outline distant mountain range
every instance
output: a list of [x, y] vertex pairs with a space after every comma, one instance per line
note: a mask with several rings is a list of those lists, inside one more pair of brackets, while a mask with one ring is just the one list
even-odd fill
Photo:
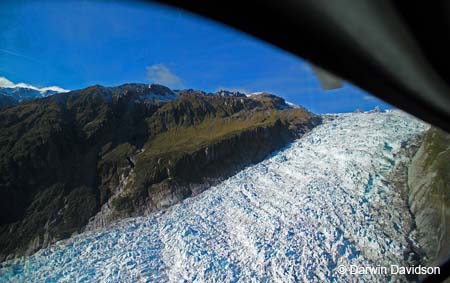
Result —
[[[49, 96], [50, 92], [36, 94], [39, 99], [27, 100], [25, 94], [19, 95], [24, 101], [15, 106], [10, 106], [0, 111], [0, 260], [18, 255], [29, 254], [58, 240], [69, 237], [74, 233], [103, 226], [125, 217], [143, 214], [170, 206], [190, 196], [195, 195], [251, 164], [258, 162], [321, 123], [321, 118], [301, 107], [288, 105], [282, 98], [271, 94], [261, 93], [248, 96], [238, 92], [222, 91], [211, 93], [194, 90], [172, 90], [162, 85], [127, 84], [115, 87], [92, 86], [87, 88]], [[14, 97], [14, 93], [4, 96]]]
[[4, 78], [0, 78], [0, 109], [16, 105], [22, 102], [27, 101], [34, 100], [34, 99], [47, 97], [54, 94], [68, 92], [68, 90], [55, 86], [40, 88], [30, 85], [23, 83], [15, 84]]
[[[206, 96], [237, 97], [246, 97], [252, 95], [262, 94], [263, 92], [255, 93], [248, 95], [238, 91], [219, 90], [214, 93], [209, 93], [201, 91], [195, 91], [191, 89], [181, 90], [173, 90], [154, 84], [149, 85], [145, 84], [135, 84], [131, 83], [122, 85], [115, 88], [121, 95], [125, 95], [131, 88], [141, 95], [137, 98], [142, 101], [152, 101], [167, 102], [171, 100], [177, 99], [180, 93], [200, 93]], [[56, 86], [39, 88], [23, 83], [15, 84], [3, 78], [0, 78], [0, 109], [17, 105], [20, 103], [50, 96], [59, 93], [65, 93], [70, 91]], [[290, 108], [295, 105], [288, 103]], [[8, 82], [2, 84], [2, 80]]]

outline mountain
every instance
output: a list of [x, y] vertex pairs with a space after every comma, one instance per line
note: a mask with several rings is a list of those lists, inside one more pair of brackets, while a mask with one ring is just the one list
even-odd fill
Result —
[[226, 97], [246, 97], [246, 95], [245, 94], [238, 91], [231, 91], [223, 90], [219, 90], [213, 95], [216, 95]]
[[[22, 261], [5, 264], [0, 269], [6, 282], [46, 281], [133, 282], [381, 282], [411, 282], [405, 275], [376, 272], [357, 276], [348, 272], [341, 273], [339, 267], [409, 266], [414, 265], [418, 242], [414, 230], [414, 221], [408, 207], [408, 187], [398, 181], [406, 178], [408, 165], [428, 126], [404, 113], [395, 110], [384, 113], [356, 113], [325, 116], [323, 123], [259, 163], [251, 165], [201, 194], [174, 205], [166, 211], [120, 221], [106, 229], [81, 234], [43, 250]], [[253, 139], [253, 147], [266, 141]], [[255, 109], [246, 104], [256, 102], [244, 100], [248, 109]], [[251, 150], [248, 146], [241, 154]], [[234, 100], [226, 100], [229, 105]]]
[[50, 87], [38, 88], [34, 86], [22, 83], [15, 84], [5, 78], [0, 77], [0, 109], [16, 105], [22, 102], [50, 96], [55, 94], [60, 93], [68, 92], [68, 90], [55, 86]]
[[12, 97], [8, 95], [2, 95], [0, 92], [0, 110], [7, 107], [13, 106], [18, 104], [18, 101]]
[[196, 195], [247, 166], [262, 160], [271, 153], [306, 133], [321, 122], [321, 118], [300, 107], [292, 108], [276, 95], [263, 94], [249, 97], [232, 95], [211, 95], [201, 91], [191, 90], [173, 91], [162, 85], [126, 84], [116, 87], [92, 86], [84, 89], [54, 95], [21, 103], [0, 112], [0, 254], [2, 258], [32, 253], [60, 239], [68, 238], [75, 233], [106, 226], [122, 218], [140, 215], [166, 208], [190, 196]]
[[410, 191], [409, 202], [412, 212], [416, 217], [416, 221], [420, 237], [420, 243], [427, 255], [428, 261], [428, 266], [438, 266], [450, 257], [450, 151], [450, 135], [439, 129], [432, 127], [427, 133], [421, 146], [415, 156], [409, 169], [408, 180]]

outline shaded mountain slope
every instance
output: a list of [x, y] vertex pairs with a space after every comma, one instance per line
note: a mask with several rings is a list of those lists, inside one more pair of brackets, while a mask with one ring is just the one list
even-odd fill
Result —
[[291, 108], [281, 98], [266, 94], [249, 97], [234, 95], [212, 95], [193, 90], [173, 91], [161, 85], [128, 84], [117, 87], [94, 86], [25, 103], [0, 111], [0, 258], [30, 253], [59, 239], [66, 238], [82, 230], [89, 222], [88, 229], [106, 225], [119, 218], [141, 214], [168, 206], [203, 190], [252, 163], [256, 163], [321, 122], [320, 118], [301, 108]]
[[437, 128], [432, 127], [427, 133], [421, 146], [415, 156], [409, 169], [408, 180], [410, 191], [409, 202], [417, 224], [417, 228], [419, 232], [419, 240], [427, 255], [429, 266], [436, 266], [440, 264], [450, 256], [450, 151], [450, 135]]
[[13, 98], [9, 96], [5, 95], [0, 92], [0, 109], [3, 109], [8, 107], [13, 106], [17, 104], [17, 101]]

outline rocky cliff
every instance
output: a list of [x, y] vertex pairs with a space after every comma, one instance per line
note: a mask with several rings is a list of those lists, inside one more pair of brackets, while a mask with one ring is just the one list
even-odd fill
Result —
[[418, 239], [420, 244], [427, 256], [425, 260], [429, 266], [436, 266], [450, 257], [450, 135], [436, 128], [431, 128], [427, 133], [408, 170], [409, 202], [411, 210], [414, 215], [419, 235]]
[[81, 231], [104, 226], [120, 218], [142, 214], [165, 208], [190, 196], [194, 195], [252, 163], [259, 161], [320, 123], [322, 119], [302, 108], [292, 108], [277, 96], [266, 94], [252, 96], [212, 94], [191, 90], [176, 92], [159, 85], [128, 84], [117, 87], [94, 86], [25, 103], [0, 111], [0, 260], [33, 252], [57, 240], [66, 238]]

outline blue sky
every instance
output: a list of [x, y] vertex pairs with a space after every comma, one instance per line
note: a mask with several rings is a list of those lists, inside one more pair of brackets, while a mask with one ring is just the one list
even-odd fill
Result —
[[128, 82], [159, 83], [175, 88], [190, 88], [212, 91], [224, 88], [249, 92], [265, 91], [277, 94], [292, 102], [302, 105], [317, 113], [346, 112], [359, 108], [367, 110], [379, 105], [387, 109], [387, 105], [365, 92], [347, 83], [340, 89], [328, 91], [322, 90], [317, 79], [305, 61], [252, 37], [206, 19], [175, 9], [157, 5], [120, 1], [109, 2], [103, 1], [17, 1], [1, 0], [0, 5], [0, 76], [16, 83], [23, 82], [40, 87], [55, 85], [68, 89], [76, 89], [95, 84], [113, 86]]

